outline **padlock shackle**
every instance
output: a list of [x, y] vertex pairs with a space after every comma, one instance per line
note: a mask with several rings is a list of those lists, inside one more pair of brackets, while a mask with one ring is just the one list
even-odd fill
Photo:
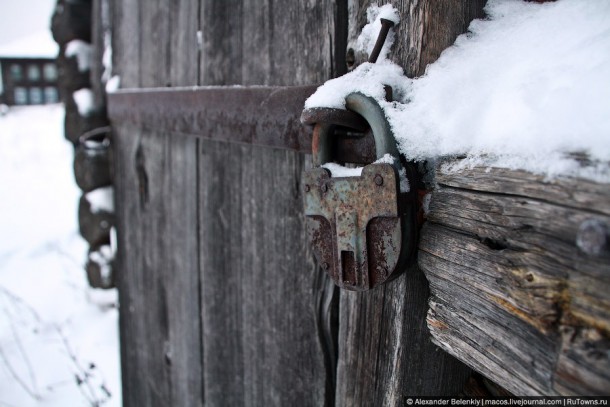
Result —
[[[371, 128], [375, 142], [377, 159], [381, 158], [388, 153], [394, 157], [399, 157], [399, 152], [388, 121], [383, 110], [376, 100], [359, 92], [353, 92], [346, 97], [346, 108], [349, 110], [359, 114], [366, 120]], [[321, 123], [315, 126], [312, 145], [313, 161], [314, 166], [320, 166], [330, 161], [332, 157], [332, 142], [331, 138], [335, 124], [327, 123]]]

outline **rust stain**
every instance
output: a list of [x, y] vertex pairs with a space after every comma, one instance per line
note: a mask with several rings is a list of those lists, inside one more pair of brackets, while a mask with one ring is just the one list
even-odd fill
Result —
[[491, 294], [486, 294], [486, 297], [492, 302], [498, 305], [505, 310], [511, 314], [517, 317], [540, 331], [545, 334], [549, 333], [549, 332], [554, 325], [533, 316], [519, 308], [507, 300], [498, 296]]
[[441, 321], [436, 319], [427, 318], [427, 323], [430, 329], [435, 328], [441, 330], [446, 330], [450, 327], [448, 325]]

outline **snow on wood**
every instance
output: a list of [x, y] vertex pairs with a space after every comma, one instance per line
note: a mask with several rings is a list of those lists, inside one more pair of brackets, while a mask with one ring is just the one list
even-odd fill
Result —
[[86, 117], [90, 116], [93, 111], [94, 111], [95, 107], [94, 101], [95, 97], [91, 89], [84, 88], [73, 92], [73, 98], [77, 106], [78, 111], [81, 116]]
[[[415, 79], [405, 78], [400, 67], [386, 60], [373, 64], [364, 63], [348, 75], [326, 82], [306, 103], [306, 107], [343, 107], [346, 94], [358, 91], [377, 99], [387, 115], [402, 153], [409, 159], [420, 161], [449, 156], [466, 155], [469, 159], [461, 162], [460, 166], [486, 165], [525, 170], [550, 176], [571, 175], [584, 177], [602, 182], [610, 182], [610, 106], [607, 102], [610, 98], [610, 34], [610, 2], [567, 0], [542, 4], [504, 0], [491, 0], [485, 8], [489, 18], [472, 22], [468, 34], [463, 35], [430, 66], [423, 77]], [[385, 101], [384, 85], [393, 86], [394, 102]], [[583, 166], [583, 155], [589, 165]], [[363, 32], [363, 38], [372, 35]]]
[[114, 76], [113, 76], [108, 80], [106, 84], [105, 89], [107, 93], [113, 93], [119, 90], [120, 86], [120, 76], [116, 75]]
[[111, 213], [114, 212], [114, 198], [113, 187], [109, 186], [96, 189], [84, 195], [91, 206], [91, 212], [96, 213], [103, 211]]
[[110, 245], [103, 245], [98, 249], [89, 253], [89, 261], [95, 264], [99, 268], [100, 274], [100, 278], [102, 283], [105, 287], [111, 285], [112, 275], [112, 266], [111, 264], [115, 257], [115, 254], [113, 250]]
[[53, 58], [57, 57], [59, 50], [57, 43], [55, 43], [49, 30], [43, 30], [7, 43], [0, 44], [0, 57], [11, 58]]
[[66, 45], [65, 56], [69, 58], [74, 57], [76, 58], [78, 69], [81, 73], [90, 70], [92, 61], [92, 45], [84, 41], [76, 39], [71, 41]]

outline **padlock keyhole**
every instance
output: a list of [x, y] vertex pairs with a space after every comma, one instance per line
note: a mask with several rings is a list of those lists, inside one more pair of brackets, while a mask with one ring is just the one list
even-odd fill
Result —
[[341, 259], [343, 280], [345, 284], [356, 285], [357, 283], [357, 276], [356, 267], [355, 256], [353, 251], [341, 251]]

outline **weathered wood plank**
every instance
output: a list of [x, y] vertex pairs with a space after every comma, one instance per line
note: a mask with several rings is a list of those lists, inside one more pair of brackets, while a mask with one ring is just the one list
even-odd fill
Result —
[[[307, 244], [299, 185], [302, 170], [311, 158], [297, 153], [247, 145], [239, 145], [201, 140], [199, 147], [202, 298], [205, 400], [209, 405], [333, 405], [336, 331], [336, 308], [335, 289], [325, 275], [315, 265]], [[304, 2], [284, 2], [237, 0], [222, 2], [204, 0], [201, 5], [203, 47], [201, 57], [200, 84], [205, 85], [298, 85], [320, 83], [331, 77], [335, 10], [332, 1]]]
[[[304, 160], [302, 155], [282, 151], [219, 143], [204, 143], [201, 149], [202, 283], [204, 342], [204, 372], [206, 401], [213, 405], [284, 405], [288, 404], [323, 405], [326, 398], [327, 375], [323, 350], [320, 345], [314, 300], [318, 290], [325, 289], [313, 283], [321, 280], [304, 243], [304, 220], [301, 215], [301, 194], [297, 180]], [[229, 155], [238, 165], [225, 163]]]
[[117, 189], [122, 195], [117, 197], [119, 218], [125, 220], [118, 225], [119, 237], [119, 288], [121, 304], [122, 340], [125, 394], [124, 405], [198, 405], [201, 401], [201, 353], [199, 317], [199, 286], [197, 232], [197, 201], [183, 199], [183, 194], [197, 189], [197, 140], [185, 138], [179, 142], [167, 135], [152, 133], [143, 134], [136, 128], [118, 128], [116, 140], [119, 156], [117, 160]]
[[333, 2], [326, 0], [319, 2], [283, 2], [244, 0], [234, 0], [222, 2], [202, 0], [202, 23], [203, 49], [201, 57], [201, 83], [209, 85], [275, 85], [280, 86], [314, 84], [321, 83], [333, 76], [333, 61], [336, 11]]
[[419, 263], [430, 282], [432, 294], [427, 322], [436, 344], [509, 390], [520, 395], [559, 394], [608, 394], [610, 387], [610, 359], [608, 355], [610, 330], [610, 301], [607, 294], [610, 288], [610, 255], [604, 252], [594, 256], [583, 252], [576, 243], [579, 227], [590, 219], [610, 225], [610, 193], [605, 186], [584, 180], [566, 179], [545, 180], [542, 176], [522, 172], [497, 169], [475, 168], [452, 173], [440, 170], [437, 176], [438, 187], [433, 192], [427, 222], [420, 241]]
[[112, 33], [113, 55], [113, 66], [115, 73], [121, 77], [121, 87], [126, 88], [134, 88], [140, 85], [139, 69], [140, 65], [140, 2], [136, 1], [127, 1], [112, 0], [111, 8], [112, 10]]
[[[202, 405], [202, 350], [201, 337], [197, 191], [198, 187], [197, 152], [198, 140], [127, 126], [115, 126], [114, 142], [115, 154], [115, 181], [117, 205], [119, 252], [118, 284], [121, 306], [121, 338], [124, 405]], [[197, 85], [197, 71], [187, 66], [197, 63], [199, 51], [170, 30], [172, 21], [179, 21], [182, 30], [195, 36], [198, 27], [197, 0], [185, 1], [180, 8], [171, 7], [166, 1], [115, 3], [114, 23], [115, 72], [121, 76], [122, 86], [165, 86], [174, 81], [183, 85]]]
[[[429, 291], [425, 276], [416, 266], [378, 290], [368, 293], [341, 293], [339, 329], [339, 356], [337, 378], [337, 401], [339, 405], [403, 405], [407, 396], [422, 395], [457, 394], [462, 388], [470, 373], [469, 369], [431, 343], [425, 320]], [[410, 77], [423, 74], [426, 64], [436, 59], [442, 50], [452, 44], [457, 35], [463, 33], [472, 19], [482, 16], [483, 2], [440, 1], [390, 1], [401, 13], [401, 22], [397, 28], [395, 45], [391, 58], [402, 66]], [[361, 29], [366, 22], [366, 10], [372, 1], [361, 1], [350, 3], [349, 45], [353, 46]], [[366, 60], [366, 55], [358, 55], [355, 62]]]
[[394, 406], [405, 405], [408, 396], [419, 395], [447, 395], [458, 394], [471, 373], [462, 364], [431, 343], [425, 320], [429, 293], [427, 283], [423, 274], [416, 266], [402, 276], [378, 289], [363, 293], [341, 292], [339, 336], [339, 348], [337, 405], [373, 405]]

